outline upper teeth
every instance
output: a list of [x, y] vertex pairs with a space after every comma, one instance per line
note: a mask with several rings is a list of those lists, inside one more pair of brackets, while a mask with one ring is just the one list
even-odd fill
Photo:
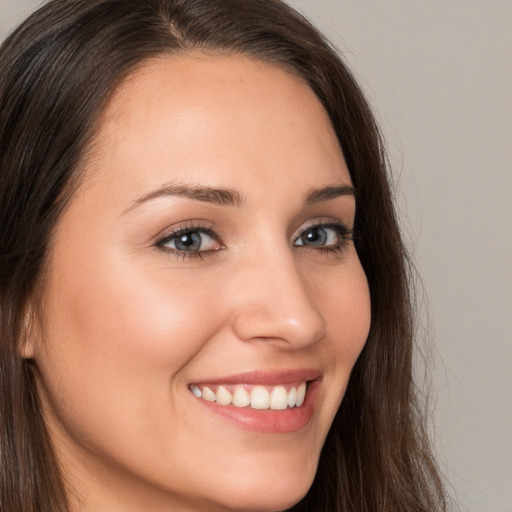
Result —
[[292, 387], [287, 390], [282, 384], [274, 387], [255, 386], [249, 391], [243, 386], [237, 386], [231, 391], [222, 385], [215, 388], [214, 386], [207, 386], [199, 387], [195, 385], [190, 385], [190, 389], [195, 396], [209, 401], [216, 402], [220, 405], [233, 405], [237, 407], [244, 407], [249, 406], [254, 409], [264, 409], [283, 410], [287, 408], [300, 407], [304, 402], [306, 391], [306, 384], [304, 381], [296, 387]]

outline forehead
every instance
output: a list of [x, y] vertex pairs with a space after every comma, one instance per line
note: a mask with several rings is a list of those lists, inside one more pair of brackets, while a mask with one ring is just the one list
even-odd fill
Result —
[[346, 182], [351, 181], [344, 167], [343, 156], [327, 113], [314, 93], [302, 79], [279, 67], [247, 57], [195, 54], [186, 56], [169, 56], [146, 62], [124, 80], [116, 90], [101, 117], [94, 143], [88, 176], [115, 180], [117, 188], [130, 178], [137, 177], [149, 186], [157, 186], [168, 181], [171, 170], [175, 179], [199, 182], [216, 186], [232, 186], [234, 179], [241, 183], [249, 167], [262, 174], [269, 173], [278, 179], [303, 170], [321, 180], [319, 169], [327, 170], [326, 182], [341, 178]]
[[101, 118], [100, 129], [105, 131], [111, 123], [124, 122], [133, 119], [133, 115], [142, 113], [138, 107], [160, 107], [167, 105], [172, 108], [172, 114], [195, 105], [198, 110], [206, 107], [210, 110], [223, 109], [226, 115], [238, 110], [240, 102], [245, 103], [247, 108], [253, 105], [255, 110], [276, 100], [284, 106], [295, 108], [294, 101], [298, 95], [306, 100], [301, 107], [303, 113], [329, 124], [328, 116], [308, 84], [298, 76], [280, 66], [242, 55], [232, 55], [192, 53], [184, 56], [163, 56], [144, 62], [125, 78], [116, 89]]

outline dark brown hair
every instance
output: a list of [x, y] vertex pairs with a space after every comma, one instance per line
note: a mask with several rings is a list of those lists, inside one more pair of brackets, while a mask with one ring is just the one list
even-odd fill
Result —
[[412, 376], [413, 313], [409, 291], [409, 269], [393, 206], [385, 155], [377, 126], [363, 95], [341, 59], [310, 23], [280, 0], [51, 0], [16, 30], [0, 48], [0, 508], [1, 512], [55, 512], [68, 510], [64, 483], [46, 429], [34, 383], [32, 363], [20, 357], [20, 346], [30, 323], [30, 305], [35, 303], [51, 244], [51, 237], [62, 211], [78, 182], [81, 163], [93, 137], [98, 118], [119, 82], [145, 60], [162, 55], [199, 51], [246, 55], [281, 66], [305, 80], [321, 101], [329, 115], [340, 142], [357, 194], [356, 247], [368, 280], [372, 306], [372, 323], [367, 343], [354, 368], [344, 400], [336, 416], [322, 452], [316, 479], [306, 497], [290, 510], [314, 512], [430, 512], [446, 510], [445, 496], [425, 432], [423, 411], [417, 401]]

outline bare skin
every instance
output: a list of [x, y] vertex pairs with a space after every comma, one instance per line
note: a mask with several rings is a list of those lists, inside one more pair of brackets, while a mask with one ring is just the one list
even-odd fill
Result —
[[[38, 385], [56, 449], [67, 479], [74, 509], [82, 512], [280, 510], [290, 507], [306, 493], [314, 477], [320, 451], [343, 396], [352, 367], [364, 345], [370, 325], [370, 301], [366, 279], [350, 236], [356, 208], [349, 173], [328, 116], [312, 91], [297, 78], [276, 67], [242, 57], [193, 56], [164, 58], [146, 64], [120, 86], [103, 114], [91, 156], [85, 164], [86, 177], [57, 226], [46, 283], [44, 316], [40, 333], [25, 349], [25, 356], [34, 358], [38, 368]], [[312, 411], [303, 424], [290, 422], [290, 432], [264, 432], [244, 424], [244, 411], [238, 419], [226, 417], [219, 408], [192, 394], [190, 384], [224, 379], [247, 372], [267, 385], [269, 379], [300, 380], [300, 371], [317, 375], [307, 402]], [[311, 193], [330, 186], [334, 194]]]

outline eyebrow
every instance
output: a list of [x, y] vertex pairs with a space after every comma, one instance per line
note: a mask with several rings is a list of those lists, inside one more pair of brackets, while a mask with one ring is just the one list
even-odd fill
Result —
[[162, 197], [170, 197], [175, 196], [188, 198], [221, 206], [230, 206], [243, 207], [245, 203], [244, 199], [238, 191], [222, 188], [216, 188], [204, 186], [200, 186], [185, 184], [169, 184], [142, 196], [137, 199], [126, 209], [124, 213], [128, 212], [141, 204], [154, 199]]
[[[230, 189], [186, 184], [169, 184], [146, 194], [135, 200], [123, 213], [125, 213], [148, 201], [163, 197], [171, 197], [175, 196], [188, 198], [221, 206], [232, 206], [241, 208], [245, 206], [245, 199], [239, 192]], [[308, 205], [330, 200], [342, 196], [355, 196], [355, 189], [351, 185], [343, 184], [342, 185], [328, 186], [315, 189], [310, 189], [306, 196], [305, 204]]]
[[305, 204], [309, 205], [321, 202], [330, 200], [342, 196], [355, 196], [355, 190], [353, 186], [346, 184], [342, 184], [340, 185], [332, 186], [328, 186], [321, 188], [315, 189], [311, 189], [307, 195], [306, 198]]

